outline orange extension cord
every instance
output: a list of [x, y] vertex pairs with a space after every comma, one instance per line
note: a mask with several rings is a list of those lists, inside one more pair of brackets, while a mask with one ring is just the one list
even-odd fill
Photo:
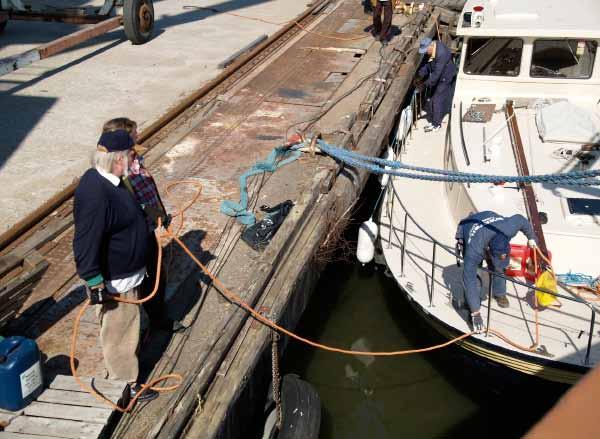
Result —
[[260, 18], [252, 17], [230, 12], [222, 11], [216, 8], [187, 5], [183, 9], [193, 9], [209, 11], [215, 13], [228, 15], [248, 20], [255, 21], [278, 26], [284, 26], [292, 23], [304, 32], [316, 35], [320, 37], [340, 41], [352, 41], [359, 40], [371, 37], [371, 35], [364, 35], [353, 37], [338, 37], [331, 35], [322, 34], [308, 29], [297, 20], [292, 20], [281, 22], [276, 22]]
[[[156, 232], [158, 245], [157, 274], [154, 289], [150, 295], [143, 299], [129, 300], [115, 295], [115, 301], [132, 304], [141, 304], [150, 300], [156, 295], [159, 286], [163, 251], [161, 241], [163, 237], [169, 237], [179, 245], [183, 250], [212, 281], [222, 295], [230, 301], [236, 304], [246, 311], [255, 319], [266, 326], [295, 340], [321, 350], [348, 355], [384, 357], [399, 356], [429, 352], [447, 347], [477, 333], [475, 332], [465, 333], [444, 343], [428, 347], [416, 349], [391, 351], [360, 351], [340, 348], [319, 343], [301, 336], [281, 326], [254, 309], [238, 295], [227, 288], [191, 251], [177, 236], [184, 223], [184, 212], [196, 202], [200, 195], [202, 186], [197, 182], [190, 180], [171, 183], [167, 188], [168, 194], [175, 185], [190, 184], [197, 186], [197, 191], [193, 198], [172, 217], [181, 217], [176, 233], [168, 229], [161, 235], [159, 230], [161, 226], [160, 221]], [[172, 391], [178, 388], [183, 380], [182, 376], [178, 374], [170, 374], [161, 376], [143, 385], [141, 390], [124, 409], [99, 393], [94, 389], [82, 382], [77, 373], [77, 368], [75, 364], [75, 356], [81, 318], [90, 304], [89, 298], [84, 303], [75, 320], [71, 341], [70, 360], [71, 371], [75, 379], [82, 389], [91, 394], [99, 400], [109, 405], [114, 409], [124, 413], [130, 412], [138, 398], [148, 389], [163, 392]], [[487, 332], [495, 335], [507, 343], [521, 350], [529, 352], [536, 352], [536, 348], [539, 343], [539, 329], [537, 299], [535, 299], [536, 332], [536, 343], [529, 348], [515, 343], [498, 331], [487, 328]], [[167, 387], [156, 387], [157, 384], [168, 379], [176, 379], [180, 383]]]

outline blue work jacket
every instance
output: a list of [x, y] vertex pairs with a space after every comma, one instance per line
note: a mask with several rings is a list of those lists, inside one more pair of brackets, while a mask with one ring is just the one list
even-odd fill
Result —
[[457, 70], [452, 58], [452, 54], [449, 48], [442, 42], [438, 40], [435, 42], [436, 48], [435, 58], [431, 61], [426, 63], [419, 69], [418, 74], [421, 78], [426, 78], [424, 84], [429, 87], [435, 87], [441, 82], [452, 82], [455, 76], [456, 76]]
[[460, 222], [457, 230], [456, 239], [462, 239], [464, 243], [465, 256], [473, 256], [483, 258], [491, 240], [499, 233], [504, 234], [510, 241], [520, 231], [526, 235], [528, 239], [536, 239], [533, 228], [530, 223], [524, 216], [519, 214], [508, 217], [504, 217], [492, 211], [482, 211], [469, 216]]

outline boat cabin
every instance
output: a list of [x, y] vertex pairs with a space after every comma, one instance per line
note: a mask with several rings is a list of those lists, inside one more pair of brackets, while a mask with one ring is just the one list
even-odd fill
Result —
[[[512, 145], [516, 142], [510, 124], [516, 123], [530, 175], [598, 169], [600, 136], [600, 59], [597, 55], [600, 33], [597, 19], [600, 15], [600, 1], [578, 0], [575, 8], [557, 0], [533, 1], [507, 0], [468, 0], [459, 19], [457, 33], [463, 39], [451, 121], [451, 139], [446, 166], [466, 172], [502, 175], [517, 175], [518, 169]], [[559, 273], [580, 272], [596, 276], [598, 268], [592, 256], [600, 243], [600, 191], [597, 187], [557, 186], [549, 183], [534, 185], [537, 206], [542, 216], [543, 232]], [[448, 184], [449, 193], [455, 201], [454, 214], [457, 221], [473, 210], [493, 210], [506, 215], [517, 213], [527, 214], [522, 194], [514, 185], [463, 185], [460, 189]], [[514, 113], [509, 124], [506, 108], [510, 100]]]

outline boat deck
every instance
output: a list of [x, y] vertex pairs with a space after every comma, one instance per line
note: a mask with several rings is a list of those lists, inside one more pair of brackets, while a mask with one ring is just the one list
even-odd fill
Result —
[[[466, 320], [468, 314], [460, 315], [451, 303], [452, 294], [462, 295], [462, 269], [458, 267], [452, 253], [457, 222], [452, 214], [457, 200], [449, 199], [446, 185], [438, 183], [397, 178], [392, 181], [397, 198], [389, 189], [384, 203], [380, 220], [382, 248], [388, 265], [398, 283], [415, 303], [429, 318], [430, 322], [443, 329], [449, 337], [472, 331]], [[556, 381], [573, 382], [583, 369], [593, 365], [600, 359], [599, 333], [595, 330], [592, 336], [589, 364], [585, 363], [592, 310], [587, 305], [568, 300], [562, 300], [562, 307], [558, 309], [547, 308], [539, 312], [540, 343], [536, 353], [517, 349], [494, 335], [479, 334], [467, 339], [463, 346], [508, 367]], [[509, 282], [507, 286], [510, 308], [500, 310], [493, 300], [489, 327], [500, 332], [515, 343], [528, 347], [535, 343], [536, 331], [533, 290]], [[423, 133], [424, 120], [419, 120], [407, 144], [406, 151], [401, 158], [403, 162], [415, 165], [444, 168], [447, 122], [442, 130], [432, 133]], [[405, 212], [410, 216], [406, 230], [406, 255], [402, 274], [402, 244], [404, 237]], [[487, 292], [487, 275], [482, 272], [483, 290]], [[481, 308], [485, 322], [487, 318], [485, 303]], [[434, 244], [430, 236], [437, 241], [434, 260]], [[435, 265], [432, 283], [432, 259]]]
[[[542, 226], [548, 247], [553, 254], [553, 265], [558, 273], [584, 273], [596, 276], [599, 272], [594, 258], [572, 257], [581, 253], [592, 255], [600, 243], [600, 218], [596, 215], [571, 214], [568, 205], [568, 199], [600, 199], [600, 187], [562, 186], [549, 183], [533, 184], [539, 210], [547, 214], [548, 222]], [[470, 163], [467, 164], [459, 145], [460, 118], [458, 105], [453, 109], [452, 131], [453, 156], [457, 169], [464, 172], [500, 175], [516, 175], [516, 166], [503, 106], [505, 101], [501, 99], [492, 99], [488, 105], [495, 105], [495, 110], [489, 122], [482, 123], [462, 122], [462, 128]], [[536, 123], [536, 99], [515, 100], [515, 116], [519, 127], [530, 174], [535, 175], [600, 169], [600, 152], [593, 150], [585, 154], [590, 158], [586, 164], [573, 155], [559, 154], [563, 150], [579, 151], [583, 144], [562, 142], [542, 142]], [[476, 211], [491, 210], [504, 215], [519, 213], [527, 216], [521, 191], [513, 184], [498, 186], [487, 184], [477, 184], [464, 188]], [[473, 99], [463, 98], [463, 115], [467, 111]], [[593, 115], [594, 109], [579, 101], [574, 103], [581, 108], [586, 108]], [[455, 220], [459, 221], [466, 214], [455, 210]], [[521, 235], [521, 243], [526, 242]], [[484, 152], [484, 143], [488, 144]]]

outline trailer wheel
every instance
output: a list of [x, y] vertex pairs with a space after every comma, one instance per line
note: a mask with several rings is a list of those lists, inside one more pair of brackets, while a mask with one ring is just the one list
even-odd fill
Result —
[[151, 39], [154, 22], [154, 10], [152, 0], [125, 0], [123, 11], [123, 24], [125, 33], [128, 39], [135, 45], [143, 44]]

